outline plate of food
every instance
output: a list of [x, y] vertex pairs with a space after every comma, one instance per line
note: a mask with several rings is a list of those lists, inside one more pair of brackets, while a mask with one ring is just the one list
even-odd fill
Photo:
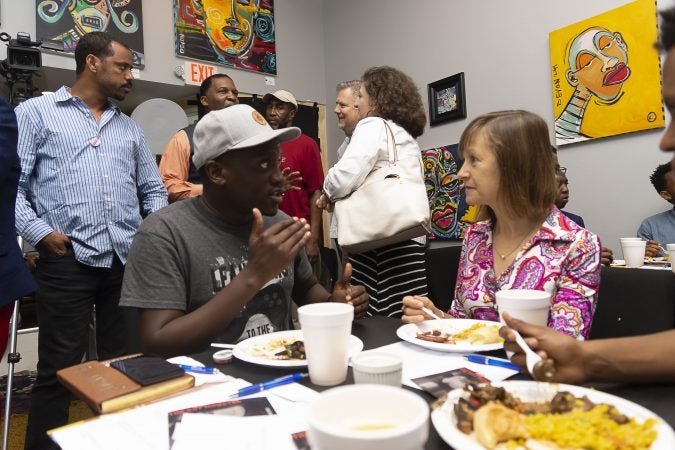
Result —
[[498, 333], [501, 326], [498, 322], [468, 319], [444, 319], [442, 320], [428, 320], [418, 324], [406, 324], [397, 329], [398, 337], [408, 342], [430, 349], [448, 352], [475, 352], [495, 350], [503, 348], [503, 340]]
[[670, 263], [669, 258], [666, 256], [660, 256], [658, 257], [645, 257], [644, 260], [645, 264], [662, 265], [666, 265]]
[[672, 450], [675, 446], [675, 434], [670, 426], [661, 418], [645, 408], [627, 400], [603, 392], [572, 385], [526, 381], [507, 381], [493, 384], [469, 384], [464, 388], [451, 391], [444, 402], [440, 402], [432, 412], [431, 417], [434, 426], [443, 440], [452, 447], [467, 450], [505, 449], [514, 450], [565, 450], [589, 448]]
[[[302, 330], [287, 330], [253, 337], [240, 342], [233, 348], [233, 356], [240, 360], [255, 364], [273, 367], [285, 367], [290, 368], [307, 366], [305, 354]], [[364, 344], [360, 339], [351, 334], [348, 349], [348, 355], [350, 358], [362, 351]]]

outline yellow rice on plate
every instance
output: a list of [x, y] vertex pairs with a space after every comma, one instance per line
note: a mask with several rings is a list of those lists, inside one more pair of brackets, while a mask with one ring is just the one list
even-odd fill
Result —
[[540, 441], [552, 441], [562, 448], [598, 450], [613, 450], [617, 449], [632, 450], [649, 449], [657, 436], [654, 419], [646, 419], [643, 423], [639, 423], [632, 417], [626, 424], [619, 424], [610, 418], [608, 413], [611, 407], [606, 404], [600, 404], [588, 411], [574, 410], [568, 413], [560, 414], [532, 414], [524, 417], [525, 426], [532, 439]]

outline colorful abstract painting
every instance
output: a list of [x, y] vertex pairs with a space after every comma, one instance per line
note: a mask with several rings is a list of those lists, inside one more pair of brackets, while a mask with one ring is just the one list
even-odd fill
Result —
[[453, 86], [448, 88], [440, 90], [436, 93], [436, 99], [437, 103], [438, 113], [441, 114], [456, 110], [458, 105], [457, 98], [457, 86]]
[[97, 31], [104, 31], [110, 33], [113, 37], [131, 48], [134, 66], [143, 68], [145, 64], [144, 55], [141, 0], [36, 0], [36, 32], [38, 40], [50, 39], [63, 43], [64, 51], [72, 54], [80, 38], [87, 33]]
[[241, 69], [275, 75], [277, 74], [273, 0], [174, 0], [175, 42], [175, 52], [178, 56]]
[[425, 184], [431, 212], [432, 232], [429, 237], [433, 239], [439, 238], [446, 239], [462, 239], [464, 231], [468, 224], [475, 222], [478, 211], [477, 207], [466, 205], [465, 193], [457, 174], [463, 162], [459, 156], [457, 144], [430, 149], [422, 151]]
[[550, 33], [551, 74], [556, 140], [558, 146], [587, 140], [664, 127], [665, 120], [662, 108], [659, 56], [653, 45], [657, 39], [656, 6], [654, 0], [638, 0], [633, 2]]

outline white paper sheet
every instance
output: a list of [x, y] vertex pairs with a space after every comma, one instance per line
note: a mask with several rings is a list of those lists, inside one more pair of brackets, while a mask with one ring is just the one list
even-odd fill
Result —
[[[51, 431], [51, 437], [65, 450], [79, 450], [85, 448], [89, 450], [165, 450], [169, 449], [168, 412], [191, 407], [232, 400], [229, 396], [251, 384], [241, 379], [234, 379], [226, 383], [203, 386], [193, 392], [119, 413], [103, 415], [95, 419], [76, 423]], [[290, 434], [306, 430], [306, 419], [309, 403], [319, 396], [317, 392], [300, 384], [294, 383], [258, 393], [246, 397], [266, 396], [278, 415], [265, 417], [282, 417], [272, 421], [269, 429], [262, 433], [260, 428], [256, 428], [251, 439], [252, 447], [231, 447], [228, 440], [225, 448], [275, 448], [258, 446], [279, 438], [280, 433], [284, 435], [282, 441], [294, 446]], [[201, 417], [189, 419], [188, 425], [201, 429], [200, 422], [209, 422], [211, 417], [221, 418], [228, 417], [203, 414], [186, 414], [174, 433], [174, 438], [185, 432], [185, 416], [196, 415]], [[223, 444], [223, 436], [232, 433], [239, 438], [247, 435], [248, 425], [241, 425], [241, 429], [230, 429], [224, 418], [216, 430], [220, 436], [221, 440], [209, 442]], [[191, 437], [202, 436], [206, 439], [214, 436], [209, 433], [196, 434], [188, 428], [187, 435]], [[191, 446], [182, 448], [200, 448], [192, 442]]]
[[173, 450], [191, 450], [199, 448], [226, 448], [230, 450], [295, 450], [295, 446], [291, 437], [291, 430], [302, 431], [289, 415], [279, 415], [239, 417], [199, 414], [185, 414], [182, 419], [179, 433], [174, 443]]
[[65, 450], [75, 449], [108, 450], [130, 449], [137, 450], [167, 450], [169, 446], [168, 423], [167, 415], [171, 411], [228, 400], [230, 395], [234, 393], [239, 389], [251, 384], [240, 378], [221, 384], [203, 386], [191, 392], [151, 404], [117, 413], [103, 415], [95, 419], [80, 422], [50, 431], [50, 436]]
[[304, 403], [306, 404], [316, 400], [320, 395], [317, 391], [297, 383], [286, 384], [266, 391], [271, 403], [272, 401], [272, 397], [277, 396], [289, 401], [297, 403]]
[[415, 388], [420, 389], [411, 379], [439, 373], [465, 367], [479, 374], [492, 381], [502, 381], [514, 375], [518, 371], [503, 368], [472, 363], [467, 361], [462, 353], [441, 352], [429, 349], [406, 342], [399, 342], [374, 349], [400, 356], [403, 362], [402, 381], [404, 385]]

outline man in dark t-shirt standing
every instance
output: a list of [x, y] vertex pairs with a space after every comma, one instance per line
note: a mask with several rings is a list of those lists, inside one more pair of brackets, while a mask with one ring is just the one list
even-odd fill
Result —
[[250, 337], [286, 329], [290, 326], [289, 313], [291, 295], [300, 304], [327, 301], [350, 302], [355, 306], [355, 317], [363, 317], [367, 309], [368, 297], [363, 287], [350, 285], [351, 266], [347, 265], [341, 278], [330, 295], [317, 281], [311, 271], [304, 249], [311, 236], [306, 219], [289, 217], [278, 210], [283, 194], [284, 177], [279, 169], [279, 143], [299, 136], [299, 129], [292, 127], [273, 131], [262, 116], [248, 105], [237, 105], [207, 114], [197, 125], [194, 135], [195, 153], [192, 161], [205, 182], [202, 196], [173, 204], [145, 220], [132, 244], [124, 280], [120, 305], [140, 308], [141, 335], [144, 351], [167, 357], [201, 351], [214, 341], [235, 342]]

